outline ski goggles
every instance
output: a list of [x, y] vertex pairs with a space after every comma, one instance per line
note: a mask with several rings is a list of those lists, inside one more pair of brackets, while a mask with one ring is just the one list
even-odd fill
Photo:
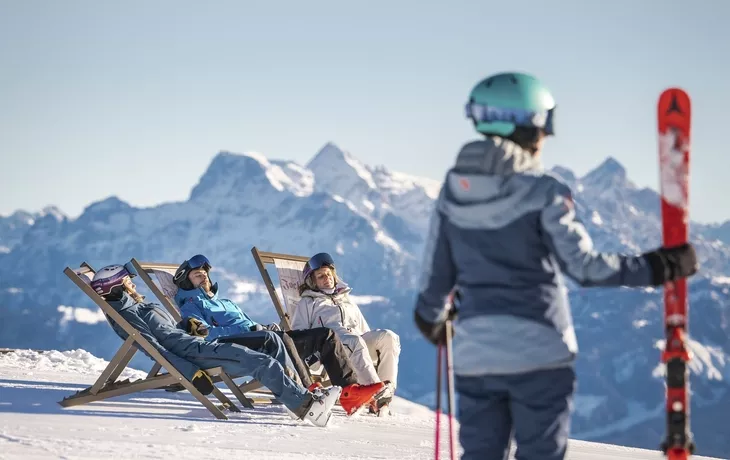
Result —
[[126, 270], [129, 277], [132, 278], [138, 276], [138, 273], [131, 262], [132, 261], [125, 263], [123, 266], [125, 270]]
[[303, 274], [305, 278], [314, 271], [326, 266], [334, 267], [334, 261], [331, 256], [327, 253], [318, 253], [311, 257], [304, 267]]
[[466, 117], [471, 119], [478, 123], [484, 123], [503, 122], [512, 123], [516, 126], [530, 127], [543, 129], [547, 135], [554, 135], [554, 128], [553, 124], [554, 116], [554, 108], [543, 111], [532, 111], [521, 109], [504, 108], [469, 102], [465, 107]]
[[187, 278], [187, 275], [190, 271], [201, 268], [209, 271], [212, 266], [209, 260], [203, 254], [198, 254], [183, 262], [177, 270], [174, 276], [173, 281], [176, 283], [183, 279]]

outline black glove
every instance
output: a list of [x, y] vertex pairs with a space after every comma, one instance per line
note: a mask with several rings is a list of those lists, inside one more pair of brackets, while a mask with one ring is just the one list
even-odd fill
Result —
[[315, 352], [304, 359], [304, 363], [309, 367], [310, 367], [319, 362], [320, 362], [320, 357]]
[[663, 247], [647, 253], [643, 255], [652, 269], [652, 285], [657, 286], [661, 285], [666, 282], [688, 277], [694, 274], [698, 271], [699, 265], [697, 261], [695, 250], [691, 244], [687, 243], [680, 246], [672, 247]]
[[195, 387], [200, 392], [204, 395], [208, 395], [213, 392], [214, 386], [213, 382], [208, 374], [201, 370], [198, 370], [194, 375], [191, 382]]
[[417, 326], [422, 335], [430, 342], [435, 345], [442, 345], [446, 343], [446, 324], [448, 323], [451, 330], [451, 336], [453, 337], [454, 332], [453, 325], [453, 319], [455, 315], [452, 312], [444, 321], [433, 323], [427, 321], [420, 317], [417, 312], [414, 311], [414, 319]]
[[207, 336], [209, 332], [207, 326], [201, 321], [195, 318], [189, 318], [185, 324], [185, 329], [187, 333], [194, 336], [205, 337]]

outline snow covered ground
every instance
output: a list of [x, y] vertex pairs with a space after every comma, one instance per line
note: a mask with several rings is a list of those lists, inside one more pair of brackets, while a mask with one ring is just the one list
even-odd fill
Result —
[[[256, 410], [229, 415], [229, 421], [218, 421], [186, 392], [174, 393], [156, 390], [63, 410], [57, 403], [61, 398], [90, 385], [107, 363], [82, 350], [37, 352], [27, 350], [0, 354], [0, 459], [157, 459], [244, 458], [260, 460], [288, 459], [299, 460], [431, 459], [434, 453], [434, 414], [425, 407], [397, 398], [393, 404], [394, 415], [384, 418], [363, 415], [347, 418], [340, 408], [327, 428], [316, 428], [302, 422], [292, 421], [281, 406], [258, 406]], [[644, 459], [662, 459], [660, 452], [578, 441], [570, 444], [569, 458], [573, 460]], [[142, 377], [147, 373], [128, 369], [122, 377]], [[445, 443], [441, 458], [448, 458]], [[442, 440], [447, 436], [445, 422]]]

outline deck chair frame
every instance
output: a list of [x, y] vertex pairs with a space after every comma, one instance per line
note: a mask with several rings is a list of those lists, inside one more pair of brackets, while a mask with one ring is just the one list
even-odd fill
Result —
[[291, 323], [291, 318], [281, 299], [280, 299], [273, 282], [266, 268], [266, 264], [270, 264], [275, 265], [277, 259], [282, 260], [306, 263], [310, 259], [306, 257], [280, 253], [268, 252], [259, 251], [254, 245], [251, 250], [252, 255], [258, 268], [265, 285], [280, 319], [282, 328], [286, 330], [292, 330]]
[[[170, 298], [152, 279], [150, 274], [156, 274], [161, 271], [173, 274], [177, 270], [178, 265], [166, 263], [148, 262], [141, 262], [133, 258], [130, 262], [137, 272], [139, 276], [165, 307], [178, 321], [181, 320], [181, 314], [173, 299]], [[264, 387], [261, 383], [254, 379], [250, 379], [236, 388], [241, 395], [235, 395], [244, 399], [243, 393], [254, 391], [261, 392]], [[287, 338], [283, 338], [284, 342], [290, 355], [296, 351], [293, 342]], [[271, 402], [271, 398], [266, 397], [262, 398], [245, 398], [251, 402], [262, 403]], [[301, 376], [303, 380], [306, 376]]]
[[[84, 262], [75, 270], [69, 267], [64, 268], [64, 272], [70, 280], [90, 298], [106, 315], [126, 332], [128, 336], [109, 363], [94, 383], [89, 387], [65, 398], [57, 403], [63, 407], [70, 407], [151, 389], [160, 389], [173, 384], [180, 384], [217, 418], [224, 420], [228, 418], [219, 407], [204, 395], [167, 360], [131, 325], [84, 281], [82, 276], [89, 280], [93, 278], [95, 271], [88, 263]], [[116, 381], [140, 347], [155, 361], [154, 372], [150, 372], [146, 378], [134, 381]], [[237, 388], [220, 366], [204, 370], [212, 377], [219, 377], [235, 395]], [[224, 406], [235, 412], [241, 411], [219, 388], [214, 386], [213, 394]], [[163, 367], [167, 373], [159, 372]]]
[[[148, 262], [141, 262], [133, 258], [130, 261], [140, 278], [162, 304], [172, 315], [176, 321], [181, 321], [182, 317], [178, 308], [175, 303], [174, 299], [170, 298], [152, 279], [151, 274], [157, 275], [160, 272], [166, 272], [171, 276], [176, 272], [178, 265], [168, 263]], [[270, 399], [259, 399], [246, 397], [244, 393], [250, 391], [256, 390], [263, 387], [258, 381], [252, 380], [240, 386], [235, 385], [233, 377], [223, 372], [222, 374], [213, 379], [215, 383], [217, 379], [223, 380], [231, 390], [239, 401], [247, 408], [253, 408], [253, 403], [257, 402], [261, 403], [270, 402]], [[151, 372], [155, 371], [154, 367]]]
[[[281, 327], [286, 331], [292, 330], [291, 323], [291, 317], [286, 304], [282, 300], [277, 292], [273, 281], [266, 267], [267, 263], [276, 266], [276, 260], [305, 263], [310, 259], [306, 257], [288, 254], [260, 251], [254, 246], [251, 250], [252, 255], [279, 317]], [[312, 374], [311, 369], [308, 369], [310, 376], [313, 380], [319, 380], [323, 385], [327, 385], [331, 383], [327, 377], [326, 372], [322, 369], [320, 375]], [[284, 295], [283, 288], [281, 293]]]

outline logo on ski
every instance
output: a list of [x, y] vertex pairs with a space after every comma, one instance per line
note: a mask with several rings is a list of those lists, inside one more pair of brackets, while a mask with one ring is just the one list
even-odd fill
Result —
[[676, 93], [673, 93], [672, 96], [669, 107], [666, 111], [666, 115], [668, 115], [674, 112], [681, 114], [684, 114], [678, 103]]

